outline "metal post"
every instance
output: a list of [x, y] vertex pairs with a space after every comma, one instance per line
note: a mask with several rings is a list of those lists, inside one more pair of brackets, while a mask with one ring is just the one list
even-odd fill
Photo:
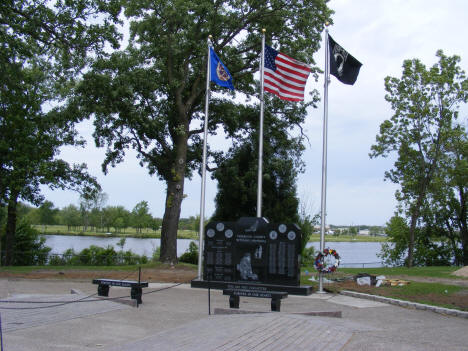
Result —
[[1, 318], [1, 314], [0, 316], [0, 339], [1, 351], [3, 351], [3, 336], [2, 329]]
[[206, 88], [205, 111], [204, 128], [203, 151], [202, 172], [201, 189], [200, 212], [199, 235], [199, 246], [198, 269], [198, 279], [202, 280], [202, 265], [203, 243], [204, 228], [205, 212], [205, 198], [206, 178], [207, 140], [209, 103], [210, 97], [211, 64], [210, 59], [211, 55], [210, 51], [211, 47], [211, 35], [208, 36], [207, 43], [208, 48], [207, 55], [207, 67]]
[[[327, 175], [327, 144], [328, 122], [328, 96], [329, 74], [329, 56], [328, 31], [328, 23], [327, 21], [325, 31], [325, 63], [324, 86], [324, 105], [323, 128], [323, 143], [322, 166], [322, 178], [321, 201], [321, 222], [320, 245], [320, 251], [323, 252], [325, 244], [326, 209], [326, 197]], [[319, 278], [319, 293], [323, 293], [323, 275], [320, 271]]]
[[210, 283], [208, 280], [208, 305], [209, 315], [211, 315], [211, 294]]
[[260, 68], [260, 82], [261, 80], [260, 89], [260, 112], [259, 145], [258, 168], [258, 178], [257, 201], [257, 216], [259, 219], [262, 215], [262, 195], [263, 161], [263, 131], [264, 109], [264, 60], [265, 38], [265, 34], [266, 30], [262, 28], [262, 46]]

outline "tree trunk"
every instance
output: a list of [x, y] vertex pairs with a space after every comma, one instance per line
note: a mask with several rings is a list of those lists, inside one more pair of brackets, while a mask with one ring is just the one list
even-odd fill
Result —
[[9, 266], [13, 265], [14, 261], [14, 256], [15, 238], [17, 219], [17, 207], [18, 193], [12, 193], [8, 202], [7, 219], [6, 233], [5, 238], [5, 265]]
[[468, 265], [468, 233], [467, 218], [466, 195], [465, 189], [463, 186], [459, 186], [460, 205], [460, 213], [458, 216], [460, 235], [462, 245], [463, 265], [466, 266]]
[[424, 190], [420, 193], [416, 202], [416, 206], [411, 212], [411, 222], [409, 236], [408, 253], [407, 260], [406, 264], [408, 268], [412, 268], [414, 259], [413, 256], [414, 250], [415, 232], [418, 218], [419, 218], [421, 206], [422, 206], [425, 195], [425, 191], [426, 187], [424, 185]]
[[416, 213], [413, 213], [411, 217], [411, 222], [409, 234], [408, 253], [407, 260], [406, 264], [408, 268], [411, 268], [413, 264], [414, 241], [414, 235], [416, 226], [417, 218], [418, 217]]
[[183, 196], [183, 176], [181, 181], [175, 182], [167, 182], [166, 206], [162, 224], [161, 237], [161, 242], [160, 261], [166, 263], [173, 264], [177, 264], [177, 234], [181, 208], [181, 204]]
[[187, 138], [184, 134], [177, 139], [177, 144], [176, 159], [172, 170], [170, 179], [166, 180], [167, 188], [164, 217], [163, 217], [161, 235], [161, 242], [160, 261], [165, 263], [174, 264], [178, 263], [177, 254], [177, 235], [181, 209], [181, 206], [184, 195], [184, 185], [186, 164], [187, 142]]
[[464, 266], [468, 266], [468, 234], [465, 230], [465, 233], [461, 233], [462, 237], [462, 246], [463, 264]]

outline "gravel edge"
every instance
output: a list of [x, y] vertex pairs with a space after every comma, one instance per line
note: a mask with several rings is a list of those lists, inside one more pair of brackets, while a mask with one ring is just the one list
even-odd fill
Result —
[[404, 307], [413, 308], [421, 310], [428, 310], [437, 313], [445, 315], [455, 316], [463, 318], [468, 319], [468, 312], [458, 310], [435, 306], [418, 303], [402, 300], [395, 299], [386, 297], [357, 292], [344, 290], [339, 293], [343, 295], [359, 298], [362, 298]]

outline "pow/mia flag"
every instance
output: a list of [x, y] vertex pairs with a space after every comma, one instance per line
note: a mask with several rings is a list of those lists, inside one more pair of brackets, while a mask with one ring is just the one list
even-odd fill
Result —
[[341, 46], [335, 42], [329, 34], [328, 39], [329, 46], [330, 70], [330, 74], [334, 75], [338, 80], [345, 84], [352, 85], [354, 84], [356, 80], [359, 73], [360, 68], [362, 64], [345, 50]]

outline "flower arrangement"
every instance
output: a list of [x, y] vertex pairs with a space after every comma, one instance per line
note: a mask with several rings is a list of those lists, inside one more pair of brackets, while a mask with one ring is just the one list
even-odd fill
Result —
[[[319, 252], [315, 259], [314, 265], [318, 272], [325, 273], [330, 273], [335, 272], [339, 265], [340, 261], [340, 257], [336, 250], [327, 248], [326, 248], [322, 251], [324, 252]], [[332, 256], [335, 258], [334, 262], [335, 263], [330, 265], [325, 262], [325, 258], [328, 256]]]

